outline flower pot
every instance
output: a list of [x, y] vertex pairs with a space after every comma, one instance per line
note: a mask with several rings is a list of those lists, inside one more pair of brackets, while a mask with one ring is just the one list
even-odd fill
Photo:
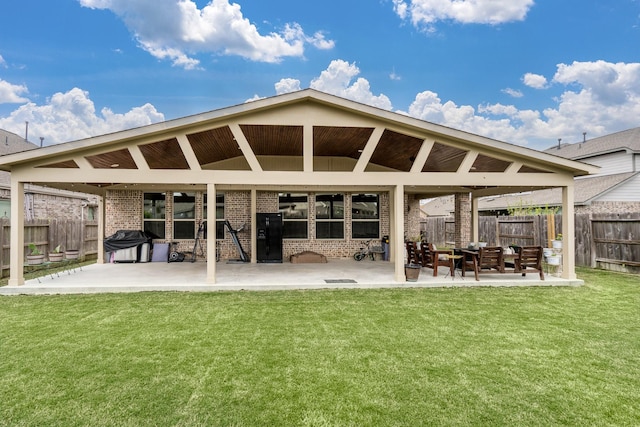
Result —
[[543, 253], [544, 257], [549, 257], [553, 255], [553, 249], [551, 248], [543, 248]]
[[65, 253], [60, 252], [56, 252], [54, 253], [49, 253], [48, 256], [50, 262], [59, 262], [63, 260], [64, 254]]
[[560, 265], [560, 263], [561, 257], [558, 255], [554, 255], [547, 257], [547, 263], [550, 265]]
[[478, 247], [483, 248], [481, 247], [485, 247], [487, 246], [487, 242], [478, 242]]
[[43, 263], [44, 261], [44, 254], [40, 254], [36, 255], [27, 255], [27, 264], [30, 265], [38, 265]]
[[77, 259], [79, 256], [79, 250], [66, 250], [64, 254], [66, 259]]
[[405, 267], [405, 271], [406, 281], [415, 282], [417, 281], [420, 273], [421, 266], [418, 264], [406, 264]]
[[562, 240], [553, 240], [552, 243], [552, 247], [555, 249], [561, 249], [562, 247]]

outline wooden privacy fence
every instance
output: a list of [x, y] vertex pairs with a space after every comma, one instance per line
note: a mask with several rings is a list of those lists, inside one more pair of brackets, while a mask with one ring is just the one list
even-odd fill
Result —
[[[96, 221], [67, 220], [53, 219], [51, 220], [39, 220], [26, 222], [24, 228], [25, 257], [30, 252], [28, 247], [30, 243], [34, 243], [40, 251], [45, 254], [52, 250], [59, 244], [62, 250], [76, 249], [80, 251], [80, 256], [89, 256], [97, 254], [98, 234], [98, 225]], [[2, 277], [8, 275], [10, 255], [10, 220], [5, 218], [0, 220], [0, 265], [2, 269]]]
[[[640, 273], [640, 213], [629, 213], [625, 214], [575, 214], [575, 263], [579, 266], [598, 267], [611, 270]], [[556, 215], [479, 217], [479, 238], [491, 245], [503, 246], [514, 245], [538, 245], [550, 248], [551, 242], [562, 231], [562, 215]], [[454, 246], [454, 218], [440, 218], [429, 218], [421, 222], [421, 232], [428, 241], [445, 246]]]

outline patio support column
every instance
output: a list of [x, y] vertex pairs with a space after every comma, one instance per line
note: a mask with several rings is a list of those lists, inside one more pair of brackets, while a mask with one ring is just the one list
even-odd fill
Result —
[[105, 224], [105, 212], [104, 197], [99, 195], [98, 200], [98, 236], [97, 259], [97, 264], [104, 264], [104, 248]]
[[[471, 195], [471, 215], [472, 233], [471, 237], [472, 241], [477, 242], [479, 241], [479, 218], [478, 214], [479, 204], [479, 199]], [[464, 245], [459, 247], [465, 247]]]
[[251, 241], [250, 245], [251, 251], [250, 258], [250, 262], [254, 264], [257, 263], [257, 224], [257, 192], [255, 188], [252, 188], [250, 198], [251, 198], [250, 203], [250, 225], [251, 223], [250, 231]]
[[562, 241], [563, 239], [562, 260], [563, 265], [562, 272], [562, 278], [567, 279], [576, 279], [575, 270], [575, 226], [574, 203], [574, 185], [572, 180], [570, 185], [562, 187]]
[[393, 213], [391, 226], [394, 231], [394, 237], [391, 242], [395, 249], [394, 252], [395, 260], [394, 258], [395, 280], [397, 282], [405, 282], [406, 278], [404, 270], [404, 189], [404, 185], [396, 185], [393, 191], [392, 207]]
[[207, 242], [206, 247], [207, 259], [206, 282], [212, 284], [216, 282], [216, 248], [217, 244], [216, 235], [216, 185], [208, 182], [207, 187], [208, 200], [207, 207], [207, 216], [208, 220], [207, 229]]
[[25, 221], [24, 214], [24, 183], [17, 180], [12, 173], [11, 178], [11, 216], [10, 239], [10, 276], [8, 284], [13, 286], [24, 285], [24, 226]]
[[455, 210], [454, 214], [455, 222], [455, 226], [454, 243], [455, 247], [466, 247], [471, 239], [471, 198], [470, 193], [455, 193]]

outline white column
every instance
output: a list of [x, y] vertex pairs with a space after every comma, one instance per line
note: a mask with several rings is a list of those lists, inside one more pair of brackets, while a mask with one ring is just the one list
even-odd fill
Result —
[[11, 217], [10, 240], [10, 276], [8, 284], [13, 286], [24, 285], [24, 276], [23, 272], [24, 266], [24, 225], [25, 221], [24, 214], [24, 183], [18, 181], [12, 174], [11, 179]]
[[257, 263], [257, 233], [256, 235], [257, 223], [256, 217], [257, 209], [257, 192], [254, 187], [251, 191], [251, 201], [250, 216], [251, 231], [250, 229], [251, 241], [250, 245], [251, 251], [251, 263]]
[[216, 237], [216, 188], [215, 184], [209, 183], [207, 187], [207, 265], [206, 282], [212, 284], [216, 282], [216, 248], [217, 244]]
[[562, 238], [563, 243], [562, 256], [562, 278], [567, 279], [576, 279], [575, 268], [575, 226], [574, 203], [574, 185], [573, 182], [571, 184], [562, 188]]
[[97, 259], [97, 264], [104, 264], [104, 248], [105, 226], [105, 211], [104, 196], [98, 196], [98, 236]]
[[394, 253], [395, 257], [394, 261], [395, 269], [395, 282], [405, 282], [406, 278], [404, 268], [404, 185], [396, 185], [393, 194], [393, 201], [392, 205], [393, 213], [393, 221], [391, 224], [392, 229], [395, 230], [394, 235], [394, 239], [392, 243], [395, 249]]

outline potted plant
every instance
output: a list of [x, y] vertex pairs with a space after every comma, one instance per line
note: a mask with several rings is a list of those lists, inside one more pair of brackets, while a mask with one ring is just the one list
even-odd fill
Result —
[[27, 261], [28, 265], [38, 265], [43, 263], [45, 255], [41, 253], [37, 247], [34, 243], [30, 243], [29, 246], [28, 246], [31, 252], [27, 256]]
[[547, 262], [549, 265], [553, 265], [555, 266], [560, 265], [561, 256], [558, 254], [554, 254], [547, 257]]
[[67, 249], [64, 254], [66, 259], [78, 259], [79, 255], [79, 250], [75, 249]]
[[478, 243], [478, 248], [485, 247], [487, 246], [487, 241], [483, 236]]
[[558, 234], [556, 237], [556, 239], [552, 241], [552, 247], [555, 249], [561, 249], [562, 247], [562, 234]]
[[61, 262], [64, 256], [64, 253], [60, 252], [60, 245], [59, 245], [55, 247], [53, 251], [49, 252], [49, 261], [52, 262]]

